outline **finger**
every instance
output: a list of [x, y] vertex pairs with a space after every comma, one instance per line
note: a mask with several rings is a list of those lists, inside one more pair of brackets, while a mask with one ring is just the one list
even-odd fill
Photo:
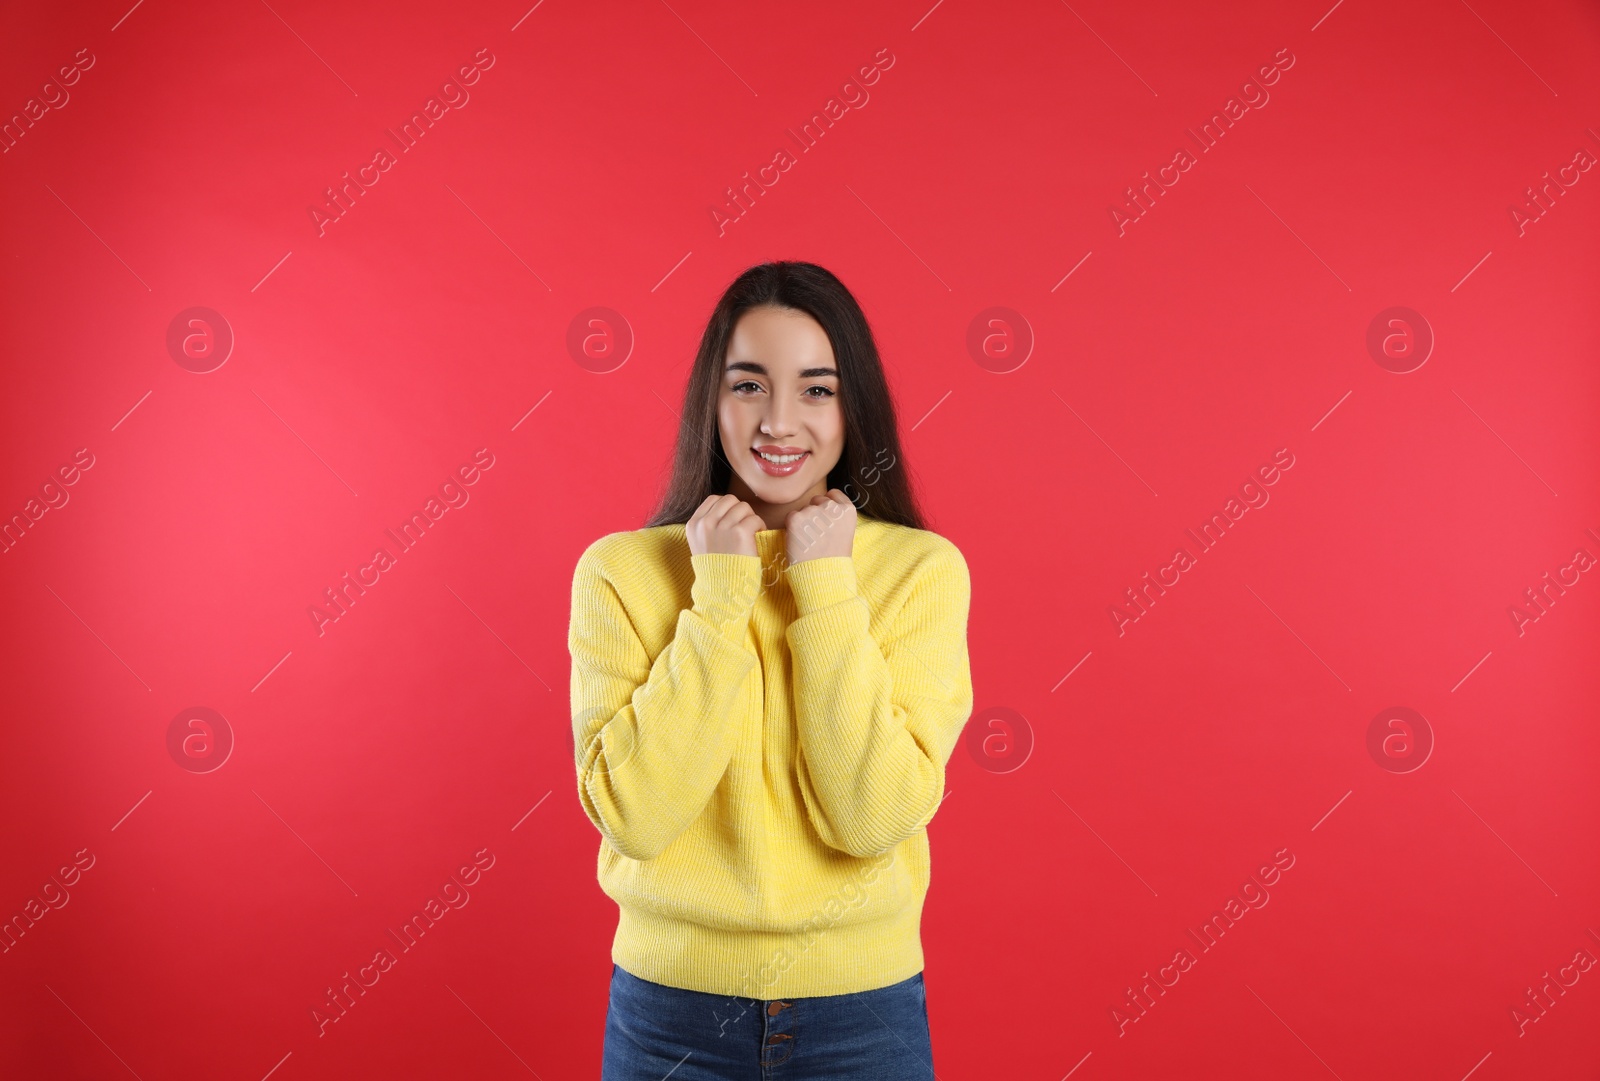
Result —
[[724, 495], [714, 497], [715, 501], [706, 512], [707, 523], [714, 528], [721, 526], [728, 517], [729, 510], [734, 504], [730, 502], [730, 496]]

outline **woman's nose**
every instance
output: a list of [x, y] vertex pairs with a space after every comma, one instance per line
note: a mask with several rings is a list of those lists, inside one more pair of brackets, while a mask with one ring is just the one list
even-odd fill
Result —
[[788, 419], [788, 410], [774, 405], [766, 414], [762, 427], [762, 431], [772, 437], [777, 438], [786, 437], [793, 434], [794, 429]]

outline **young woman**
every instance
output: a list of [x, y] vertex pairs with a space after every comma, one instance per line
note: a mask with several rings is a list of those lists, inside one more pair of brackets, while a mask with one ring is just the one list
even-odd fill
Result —
[[752, 267], [732, 282], [710, 317], [687, 385], [671, 483], [659, 510], [642, 529], [606, 535], [585, 549], [574, 572], [569, 639], [574, 750], [579, 801], [602, 837], [596, 869], [601, 887], [619, 906], [603, 1053], [605, 1081], [815, 1078], [895, 1081], [933, 1077], [919, 921], [929, 879], [928, 825], [944, 795], [944, 771], [973, 703], [966, 635], [971, 586], [964, 558], [951, 542], [923, 527], [908, 481], [889, 392], [871, 331], [858, 303], [834, 275], [813, 263], [779, 262]]

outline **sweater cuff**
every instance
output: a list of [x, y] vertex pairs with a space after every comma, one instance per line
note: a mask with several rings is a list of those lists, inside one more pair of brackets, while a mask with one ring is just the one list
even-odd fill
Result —
[[690, 556], [695, 576], [691, 591], [693, 609], [715, 627], [718, 632], [737, 641], [743, 641], [753, 607], [760, 593], [762, 564], [758, 556], [729, 553], [701, 553]]
[[858, 596], [857, 580], [852, 556], [829, 556], [812, 558], [789, 564], [785, 571], [800, 617]]

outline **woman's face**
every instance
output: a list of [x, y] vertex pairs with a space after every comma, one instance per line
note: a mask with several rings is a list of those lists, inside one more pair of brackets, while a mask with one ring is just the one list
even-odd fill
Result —
[[[723, 451], [733, 468], [729, 491], [751, 505], [770, 529], [783, 528], [788, 514], [827, 492], [827, 476], [840, 459], [844, 443], [844, 422], [839, 400], [840, 379], [830, 341], [822, 326], [807, 313], [788, 308], [758, 307], [747, 310], [736, 323], [730, 339], [718, 400], [719, 428]], [[778, 458], [801, 457], [791, 462], [775, 462], [762, 457], [760, 450]]]

